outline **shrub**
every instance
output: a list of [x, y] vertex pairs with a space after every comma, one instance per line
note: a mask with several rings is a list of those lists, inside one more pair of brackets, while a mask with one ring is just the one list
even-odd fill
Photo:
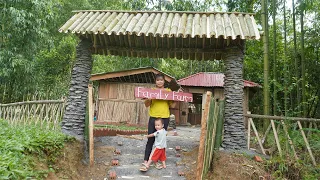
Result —
[[18, 179], [39, 178], [47, 174], [49, 172], [44, 172], [39, 170], [35, 170], [35, 156], [39, 160], [45, 160], [49, 164], [54, 162], [55, 158], [59, 155], [60, 151], [64, 146], [64, 142], [72, 140], [70, 138], [60, 132], [52, 130], [43, 130], [37, 126], [33, 125], [27, 126], [13, 126], [9, 125], [6, 121], [0, 119], [0, 179]]

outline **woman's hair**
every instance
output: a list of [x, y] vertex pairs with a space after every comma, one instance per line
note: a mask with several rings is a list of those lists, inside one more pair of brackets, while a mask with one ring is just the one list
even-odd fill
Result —
[[165, 78], [164, 74], [160, 73], [155, 75], [155, 79], [162, 77], [164, 80]]

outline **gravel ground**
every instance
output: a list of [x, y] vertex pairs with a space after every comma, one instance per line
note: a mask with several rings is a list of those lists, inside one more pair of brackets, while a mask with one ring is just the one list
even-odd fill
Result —
[[[185, 179], [185, 177], [178, 175], [178, 171], [188, 172], [188, 167], [183, 164], [177, 163], [184, 157], [176, 157], [176, 153], [175, 147], [180, 146], [182, 150], [186, 152], [190, 151], [199, 145], [200, 127], [177, 127], [178, 136], [173, 136], [173, 132], [169, 131], [167, 139], [167, 162], [166, 160], [167, 167], [166, 169], [158, 170], [151, 166], [147, 172], [143, 172], [139, 171], [140, 166], [143, 161], [144, 151], [147, 139], [140, 140], [116, 136], [96, 137], [95, 140], [95, 148], [108, 147], [113, 147], [117, 149], [121, 150], [121, 155], [114, 155], [113, 159], [118, 159], [120, 166], [112, 166], [109, 171], [116, 171], [117, 177], [119, 179]], [[95, 158], [96, 163], [104, 163], [102, 158]], [[124, 145], [120, 146], [117, 144], [121, 141]], [[104, 178], [108, 180], [108, 177]]]

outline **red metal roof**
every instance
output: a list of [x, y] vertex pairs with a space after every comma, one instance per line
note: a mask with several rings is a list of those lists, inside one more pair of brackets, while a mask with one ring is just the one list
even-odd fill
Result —
[[[224, 85], [224, 79], [225, 75], [222, 73], [204, 72], [199, 72], [199, 73], [191, 75], [187, 77], [181, 79], [177, 81], [178, 83], [179, 84], [183, 86], [189, 86], [208, 87], [223, 87]], [[250, 81], [244, 80], [244, 86], [247, 87], [262, 87], [258, 84]]]

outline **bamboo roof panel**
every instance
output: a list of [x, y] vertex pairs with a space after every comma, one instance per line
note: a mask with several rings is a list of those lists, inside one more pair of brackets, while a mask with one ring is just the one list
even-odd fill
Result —
[[71, 17], [59, 30], [60, 32], [80, 34], [117, 34], [115, 35], [125, 34], [141, 36], [166, 37], [164, 36], [175, 37], [182, 37], [186, 38], [190, 36], [192, 38], [198, 37], [211, 38], [217, 38], [221, 36], [225, 39], [229, 38], [234, 39], [238, 38], [243, 39], [260, 39], [260, 35], [253, 14], [247, 13], [204, 12], [176, 12], [170, 11], [166, 12], [154, 11], [140, 11], [136, 12], [132, 11], [119, 11], [103, 10], [99, 11], [89, 10], [84, 10], [82, 11], [76, 11], [74, 16]]
[[195, 60], [221, 60], [225, 54], [224, 49], [230, 46], [236, 46], [243, 48], [246, 40], [254, 39], [256, 40], [260, 39], [260, 33], [257, 28], [257, 25], [254, 18], [254, 14], [246, 13], [204, 12], [179, 12], [167, 11], [163, 12], [159, 11], [136, 11], [90, 10], [84, 10], [80, 11], [75, 11], [75, 13], [59, 30], [59, 32], [76, 34], [82, 38], [90, 39], [93, 43], [93, 54], [148, 58], [171, 58]]

